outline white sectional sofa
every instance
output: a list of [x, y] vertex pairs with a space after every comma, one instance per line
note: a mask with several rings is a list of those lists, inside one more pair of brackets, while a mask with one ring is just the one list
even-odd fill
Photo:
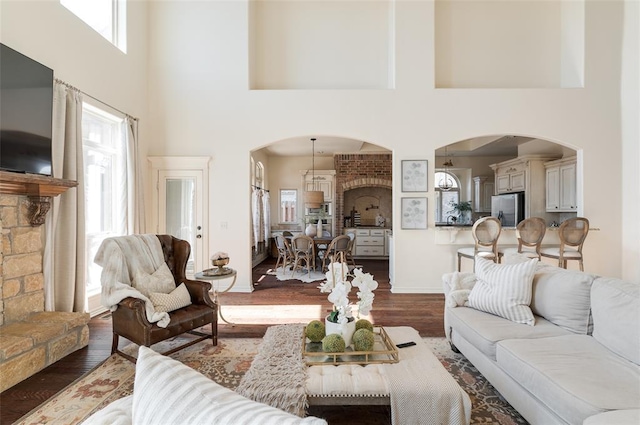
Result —
[[[470, 307], [469, 300], [481, 281], [489, 279], [476, 269], [477, 275], [457, 272], [444, 275], [443, 280], [446, 302], [444, 322], [446, 335], [453, 347], [461, 352], [526, 420], [533, 424], [579, 424], [590, 425], [613, 424], [640, 424], [640, 285], [611, 278], [599, 277], [576, 271], [570, 271], [537, 263], [530, 287], [530, 306], [535, 322], [533, 326], [520, 323]], [[514, 264], [490, 266], [494, 272], [501, 273]]]

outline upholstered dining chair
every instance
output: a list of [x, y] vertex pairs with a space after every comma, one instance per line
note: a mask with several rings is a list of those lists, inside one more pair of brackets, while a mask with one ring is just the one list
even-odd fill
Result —
[[292, 277], [294, 274], [298, 267], [304, 268], [305, 265], [309, 274], [312, 268], [315, 268], [315, 247], [313, 239], [311, 237], [304, 235], [297, 235], [292, 240], [291, 248], [294, 254], [294, 261], [292, 269]]
[[518, 243], [518, 247], [498, 247], [498, 262], [500, 262], [503, 256], [516, 253], [531, 258], [536, 258], [540, 259], [540, 253], [542, 241], [546, 233], [546, 221], [540, 217], [530, 217], [520, 222], [516, 227], [516, 235]]
[[475, 243], [473, 247], [465, 247], [457, 249], [458, 265], [458, 271], [461, 271], [461, 259], [464, 257], [474, 260], [474, 270], [475, 268], [475, 257], [478, 255], [484, 258], [497, 262], [498, 257], [497, 244], [501, 231], [501, 222], [495, 217], [483, 217], [475, 222], [472, 228], [472, 233]]
[[276, 235], [276, 245], [278, 253], [278, 258], [275, 267], [276, 272], [281, 263], [283, 271], [287, 268], [286, 267], [293, 264], [295, 256], [291, 249], [290, 245], [286, 237], [282, 235]]
[[582, 250], [584, 242], [589, 231], [589, 219], [582, 217], [576, 217], [564, 221], [560, 226], [558, 230], [561, 245], [557, 246], [542, 247], [540, 252], [541, 256], [558, 260], [558, 267], [567, 268], [567, 260], [578, 260], [580, 270], [584, 271]]
[[[218, 307], [209, 294], [211, 283], [202, 281], [191, 280], [186, 277], [186, 268], [191, 249], [189, 242], [168, 235], [134, 235], [104, 239], [94, 261], [103, 267], [101, 279], [102, 289], [102, 304], [112, 308], [112, 320], [113, 336], [111, 353], [117, 353], [135, 363], [136, 358], [117, 349], [120, 335], [138, 345], [149, 347], [154, 344], [185, 333], [195, 334], [197, 338], [189, 338], [188, 342], [162, 353], [167, 355], [209, 338], [217, 346], [217, 327]], [[143, 257], [148, 255], [152, 245], [139, 243], [142, 237], [147, 237], [152, 242], [154, 236], [159, 240], [162, 253], [157, 255], [159, 263], [164, 256], [164, 265], [159, 266], [168, 274], [161, 276], [172, 280], [176, 288], [184, 283], [190, 299], [189, 305], [167, 312], [171, 308], [151, 310], [153, 314], [168, 315], [168, 324], [164, 327], [160, 327], [158, 322], [151, 323], [148, 319], [148, 305], [143, 299], [134, 297], [136, 293], [140, 293], [135, 284], [136, 276], [155, 285], [160, 275], [157, 270], [153, 275], [144, 276], [136, 268], [141, 262], [134, 257]], [[197, 329], [210, 324], [212, 333], [208, 334]], [[124, 290], [123, 295], [115, 295], [113, 287]], [[110, 306], [114, 299], [120, 300], [116, 305]]]
[[343, 259], [346, 264], [347, 260], [347, 253], [351, 239], [348, 235], [341, 235], [334, 238], [329, 245], [323, 257], [322, 262], [322, 271], [325, 271], [326, 264]]

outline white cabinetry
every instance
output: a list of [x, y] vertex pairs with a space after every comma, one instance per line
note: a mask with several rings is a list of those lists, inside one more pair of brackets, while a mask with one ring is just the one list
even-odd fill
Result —
[[387, 239], [387, 234], [388, 230], [373, 228], [348, 228], [343, 230], [344, 234], [351, 233], [349, 232], [355, 233], [355, 241], [352, 253], [353, 257], [383, 257], [388, 256]]
[[491, 212], [491, 198], [494, 194], [494, 188], [495, 184], [492, 177], [484, 176], [477, 176], [473, 178], [474, 182], [474, 212]]
[[546, 218], [546, 214], [547, 208], [545, 200], [546, 182], [546, 174], [545, 163], [557, 159], [553, 157], [537, 155], [525, 155], [514, 159], [491, 165], [489, 166], [495, 171], [495, 177], [496, 191], [498, 194], [511, 192], [525, 192], [525, 218], [536, 216]]
[[577, 209], [576, 184], [576, 166], [577, 164], [576, 157], [571, 157], [545, 163], [546, 173], [546, 208], [547, 212], [575, 212]]
[[335, 170], [315, 170], [315, 173], [310, 170], [302, 170], [303, 178], [303, 187], [304, 191], [310, 191], [319, 190], [323, 192], [324, 196], [324, 203], [333, 202], [334, 190], [334, 184]]

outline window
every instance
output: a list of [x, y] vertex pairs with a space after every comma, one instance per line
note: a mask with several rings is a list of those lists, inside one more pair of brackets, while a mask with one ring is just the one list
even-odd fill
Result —
[[84, 102], [82, 124], [85, 189], [85, 227], [87, 254], [87, 296], [99, 294], [101, 289], [100, 282], [101, 268], [92, 261], [100, 245], [105, 238], [124, 235], [126, 231], [126, 175], [125, 170], [126, 148], [122, 119]]
[[126, 53], [126, 0], [60, 0], [60, 3], [109, 41], [121, 50]]
[[280, 223], [297, 223], [297, 190], [293, 189], [280, 189]]
[[[459, 202], [459, 193], [460, 187], [458, 179], [454, 174], [441, 171], [435, 173], [435, 220], [436, 223], [446, 223], [449, 216], [450, 207], [451, 203], [455, 203]], [[452, 187], [450, 190], [446, 191], [439, 189], [438, 183], [447, 177], [452, 183]]]

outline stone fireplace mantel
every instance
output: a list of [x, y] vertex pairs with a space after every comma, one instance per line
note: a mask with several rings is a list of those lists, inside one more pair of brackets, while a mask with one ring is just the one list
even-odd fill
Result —
[[42, 225], [44, 223], [46, 214], [49, 211], [52, 197], [60, 195], [72, 187], [76, 187], [78, 183], [75, 181], [31, 174], [25, 174], [2, 171], [0, 171], [0, 194], [6, 194], [24, 196], [29, 197], [29, 221], [32, 226]]

